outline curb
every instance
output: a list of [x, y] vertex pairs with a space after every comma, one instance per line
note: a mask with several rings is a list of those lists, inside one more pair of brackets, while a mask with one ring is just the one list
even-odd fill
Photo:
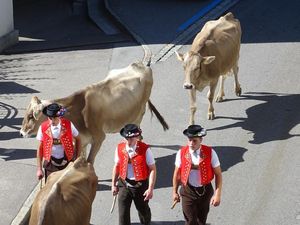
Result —
[[0, 38], [0, 53], [1, 53], [6, 49], [18, 43], [19, 33], [19, 31], [18, 30], [14, 30], [5, 35], [1, 37]]
[[40, 181], [35, 187], [23, 204], [18, 213], [11, 223], [11, 225], [27, 225], [29, 219], [30, 213], [31, 208], [35, 197], [39, 191], [40, 189]]
[[120, 34], [121, 31], [115, 26], [112, 23], [106, 16], [105, 18], [105, 10], [101, 10], [104, 4], [104, 1], [102, 0], [101, 1], [97, 0], [86, 0], [87, 5], [87, 9], [88, 15], [93, 22], [103, 31], [108, 35], [113, 35]]

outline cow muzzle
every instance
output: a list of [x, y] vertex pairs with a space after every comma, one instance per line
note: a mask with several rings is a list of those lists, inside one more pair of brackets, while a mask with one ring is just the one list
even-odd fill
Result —
[[30, 135], [22, 130], [20, 130], [20, 136], [24, 138], [26, 138], [30, 137]]
[[184, 83], [183, 88], [186, 89], [193, 89], [194, 87], [194, 85], [190, 83]]

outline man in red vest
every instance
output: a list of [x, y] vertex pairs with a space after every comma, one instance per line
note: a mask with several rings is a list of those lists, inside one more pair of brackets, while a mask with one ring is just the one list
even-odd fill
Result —
[[[185, 220], [185, 225], [205, 225], [210, 205], [217, 206], [220, 204], [222, 185], [222, 176], [219, 159], [215, 151], [211, 147], [201, 144], [203, 138], [206, 134], [206, 130], [199, 125], [191, 125], [183, 131], [183, 134], [188, 137], [188, 144], [182, 148], [177, 152], [173, 177], [173, 198], [174, 202], [179, 202], [182, 197], [182, 208]], [[214, 178], [215, 176], [215, 192], [213, 189], [211, 182]], [[178, 193], [178, 188], [181, 183], [180, 197]]]
[[[79, 134], [78, 130], [75, 127], [72, 122], [62, 117], [66, 111], [63, 107], [55, 103], [53, 103], [44, 108], [43, 113], [49, 118], [42, 123], [38, 130], [36, 138], [40, 141], [39, 147], [37, 151], [37, 175], [38, 179], [42, 179], [44, 176], [43, 167], [45, 171], [45, 181], [52, 172], [64, 169], [70, 161], [75, 160], [79, 156], [81, 152]], [[73, 136], [75, 140], [75, 150], [73, 144]]]
[[118, 144], [115, 153], [115, 163], [112, 174], [112, 193], [115, 197], [118, 193], [119, 225], [131, 225], [130, 216], [130, 207], [133, 200], [138, 213], [141, 224], [150, 225], [151, 219], [151, 211], [148, 203], [153, 195], [153, 191], [156, 180], [156, 167], [154, 158], [149, 145], [139, 140], [142, 131], [136, 124], [127, 124], [121, 129], [120, 133], [125, 139]]

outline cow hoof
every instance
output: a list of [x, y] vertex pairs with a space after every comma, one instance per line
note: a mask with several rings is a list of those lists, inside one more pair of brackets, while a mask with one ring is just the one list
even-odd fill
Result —
[[238, 89], [236, 89], [236, 96], [240, 97], [242, 92], [242, 89], [240, 88]]
[[215, 117], [214, 113], [208, 113], [208, 120], [213, 120]]
[[224, 96], [218, 96], [215, 101], [218, 102], [223, 102], [224, 100]]

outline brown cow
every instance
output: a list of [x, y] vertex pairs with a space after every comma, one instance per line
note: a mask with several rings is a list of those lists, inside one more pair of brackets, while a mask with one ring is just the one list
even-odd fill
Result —
[[30, 215], [29, 225], [89, 225], [91, 214], [93, 200], [94, 200], [96, 193], [98, 178], [95, 173], [93, 166], [82, 157], [79, 157], [73, 164], [72, 162], [63, 170], [53, 173], [49, 176], [45, 185], [39, 192], [34, 200], [31, 211], [31, 217]]
[[224, 95], [224, 80], [226, 75], [233, 72], [235, 80], [235, 92], [237, 96], [241, 96], [241, 88], [238, 79], [238, 64], [241, 36], [241, 29], [239, 21], [235, 19], [232, 13], [227, 13], [225, 16], [221, 17], [217, 20], [208, 21], [194, 39], [190, 51], [184, 54], [176, 53], [178, 59], [183, 62], [183, 65], [185, 73], [185, 79], [184, 88], [189, 90], [191, 112], [189, 122], [190, 124], [194, 124], [194, 118], [197, 107], [196, 106], [196, 90], [201, 91], [207, 86], [210, 86], [207, 95], [209, 101], [208, 114], [208, 119], [211, 120], [215, 118], [214, 111], [212, 102], [214, 98], [214, 93], [220, 76], [220, 88], [216, 100], [218, 102], [222, 102]]
[[132, 63], [127, 67], [120, 69], [112, 70], [104, 80], [98, 83], [91, 85], [64, 98], [52, 100], [41, 100], [36, 97], [32, 98], [25, 114], [20, 132], [22, 136], [27, 137], [36, 134], [40, 124], [46, 119], [42, 112], [43, 108], [52, 102], [55, 102], [63, 106], [67, 109], [66, 118], [73, 122], [75, 126], [79, 131], [83, 149], [90, 143], [91, 145], [88, 161], [93, 164], [97, 153], [101, 145], [105, 138], [105, 134], [118, 132], [125, 124], [130, 123], [140, 124], [145, 111], [147, 101], [151, 113], [154, 112], [165, 130], [169, 128], [164, 119], [159, 113], [149, 99], [153, 83], [152, 71], [150, 67], [145, 66], [141, 63]]

